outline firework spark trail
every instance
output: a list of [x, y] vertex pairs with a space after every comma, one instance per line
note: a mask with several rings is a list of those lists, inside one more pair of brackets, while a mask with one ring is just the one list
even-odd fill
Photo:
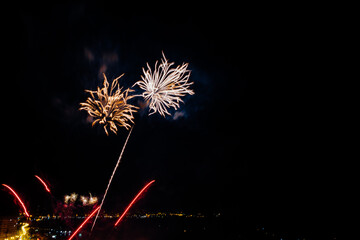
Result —
[[[121, 159], [126, 146], [129, 138], [133, 129], [133, 125], [130, 130], [128, 135], [121, 152], [119, 156], [118, 160], [111, 176], [106, 189], [100, 205], [100, 209], [102, 209], [101, 208], [103, 204], [109, 188], [113, 178], [117, 169]], [[96, 216], [92, 226], [91, 231], [92, 231], [95, 225], [97, 219], [100, 212], [100, 210], [99, 209], [99, 211]]]
[[23, 209], [26, 216], [29, 217], [29, 213], [28, 213], [26, 208], [23, 202], [15, 191], [9, 186], [5, 184], [1, 184], [10, 190], [11, 192], [17, 199], [20, 203]]
[[122, 219], [125, 215], [135, 202], [140, 196], [151, 184], [155, 182], [155, 180], [152, 180], [152, 181], [145, 185], [141, 190], [135, 197], [128, 206], [120, 217], [117, 221], [114, 226], [117, 226]]
[[100, 210], [100, 206], [98, 206], [84, 221], [74, 232], [70, 237], [68, 240], [71, 240], [80, 230], [89, 220], [94, 214]]
[[35, 176], [44, 186], [47, 192], [51, 193], [51, 192], [47, 185], [39, 176], [35, 175]]

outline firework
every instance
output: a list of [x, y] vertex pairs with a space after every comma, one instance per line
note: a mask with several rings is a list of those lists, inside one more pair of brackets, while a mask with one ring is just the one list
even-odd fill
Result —
[[11, 192], [17, 199], [21, 205], [24, 211], [24, 214], [28, 217], [29, 217], [29, 213], [28, 213], [26, 208], [23, 202], [15, 191], [9, 186], [5, 184], [1, 184], [10, 190]]
[[122, 219], [126, 214], [128, 211], [139, 197], [151, 184], [155, 182], [155, 180], [152, 180], [152, 181], [145, 185], [139, 192], [131, 202], [120, 217], [115, 224], [116, 227]]
[[[119, 164], [121, 159], [126, 146], [131, 133], [133, 129], [132, 127], [128, 135], [121, 152], [115, 167], [108, 183], [107, 187], [105, 191], [105, 193], [100, 205], [100, 210], [103, 204], [109, 188], [112, 181], [113, 177], [114, 176]], [[94, 227], [100, 211], [99, 211], [96, 216], [92, 226], [91, 230], [91, 232]]]
[[51, 193], [50, 190], [47, 185], [39, 176], [35, 175], [35, 176], [44, 186], [46, 191], [50, 193]]
[[[92, 96], [87, 99], [85, 103], [80, 103], [80, 110], [86, 110], [89, 115], [95, 119], [91, 125], [98, 123], [104, 125], [104, 130], [108, 136], [108, 127], [116, 134], [117, 130], [117, 126], [121, 126], [127, 129], [131, 128], [109, 181], [100, 205], [100, 209], [95, 218], [91, 230], [92, 232], [112, 181], [121, 159], [134, 125], [131, 126], [130, 123], [134, 124], [133, 117], [133, 113], [139, 108], [127, 103], [133, 96], [127, 95], [134, 90], [128, 89], [122, 92], [122, 88], [119, 87], [118, 80], [122, 75], [114, 80], [109, 91], [109, 84], [104, 73], [104, 79], [103, 88], [98, 87], [97, 91], [85, 90]], [[170, 114], [167, 109], [173, 107], [176, 111], [182, 101], [181, 97], [187, 94], [194, 95], [194, 91], [188, 88], [194, 83], [189, 82], [190, 70], [187, 69], [188, 64], [184, 63], [176, 67], [172, 67], [175, 63], [169, 63], [163, 52], [163, 57], [159, 66], [157, 61], [153, 72], [147, 62], [148, 71], [143, 68], [143, 76], [140, 77], [143, 79], [137, 82], [132, 86], [138, 85], [144, 91], [142, 95], [147, 102], [149, 102], [150, 115], [157, 112], [164, 117]], [[152, 182], [150, 182], [135, 198], [125, 211], [125, 212], [116, 224], [116, 226], [132, 205], [141, 194]], [[117, 89], [114, 93], [115, 87]]]
[[80, 230], [89, 220], [98, 210], [99, 212], [100, 206], [98, 206], [84, 221], [73, 233], [68, 240], [71, 240]]
[[104, 76], [103, 88], [98, 87], [96, 91], [84, 90], [92, 96], [87, 98], [86, 102], [80, 104], [79, 110], [83, 110], [87, 111], [90, 116], [94, 118], [92, 125], [93, 126], [97, 123], [103, 125], [106, 134], [109, 135], [107, 127], [116, 134], [118, 129], [117, 130], [117, 126], [124, 127], [128, 130], [131, 126], [130, 123], [133, 123], [133, 114], [138, 107], [132, 105], [127, 102], [134, 96], [127, 95], [134, 90], [128, 89], [124, 91], [119, 86], [118, 80], [123, 76], [123, 74], [117, 78], [113, 80], [109, 91], [109, 85], [105, 73]]
[[76, 193], [72, 193], [70, 196], [70, 202], [74, 203], [77, 199], [78, 198], [78, 194]]
[[174, 63], [169, 63], [163, 52], [163, 58], [159, 66], [157, 61], [153, 72], [147, 62], [147, 70], [143, 69], [143, 76], [141, 76], [142, 80], [138, 81], [133, 85], [137, 85], [144, 91], [142, 95], [146, 101], [149, 101], [150, 115], [157, 112], [165, 118], [165, 114], [170, 115], [167, 109], [173, 107], [176, 111], [179, 107], [179, 103], [184, 101], [180, 98], [187, 94], [194, 95], [194, 91], [188, 88], [194, 83], [189, 82], [190, 70], [187, 71], [188, 63], [183, 63], [180, 67], [180, 65], [175, 68], [173, 67]]
[[64, 198], [65, 205], [66, 203], [67, 205], [71, 197], [69, 196], [71, 195], [65, 195]]
[[92, 205], [98, 202], [98, 198], [97, 197], [93, 197], [90, 192], [90, 197], [88, 203], [90, 205]]
[[80, 199], [82, 203], [84, 206], [88, 205], [89, 198], [84, 196], [80, 196]]
[[97, 197], [93, 197], [90, 192], [90, 197], [84, 196], [80, 196], [80, 199], [83, 205], [83, 206], [94, 205], [98, 201]]

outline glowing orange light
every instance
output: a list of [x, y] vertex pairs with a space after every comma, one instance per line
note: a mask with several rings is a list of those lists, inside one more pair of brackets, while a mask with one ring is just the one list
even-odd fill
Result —
[[128, 103], [129, 99], [134, 97], [127, 94], [134, 91], [130, 89], [126, 89], [124, 92], [120, 87], [118, 81], [123, 75], [113, 80], [112, 84], [109, 91], [109, 84], [104, 73], [104, 79], [103, 88], [98, 87], [96, 91], [84, 90], [92, 96], [87, 98], [86, 102], [80, 104], [79, 110], [83, 110], [87, 111], [90, 116], [94, 119], [92, 126], [93, 126], [97, 123], [104, 125], [105, 134], [109, 135], [107, 128], [108, 126], [112, 132], [117, 133], [117, 126], [124, 127], [128, 130], [130, 128], [134, 118], [133, 114], [139, 108]]
[[89, 220], [100, 208], [100, 206], [98, 206], [84, 221], [76, 230], [70, 237], [68, 240], [71, 240], [80, 230]]
[[138, 198], [151, 184], [155, 182], [155, 180], [153, 180], [150, 182], [142, 188], [140, 192], [139, 192], [128, 206], [120, 217], [115, 224], [116, 227], [125, 215], [135, 202]]
[[27, 223], [23, 223], [25, 224], [21, 227], [22, 231], [22, 234], [20, 236], [20, 240], [24, 239], [22, 238], [25, 237], [26, 237], [27, 233], [27, 229], [26, 228], [30, 225]]
[[44, 186], [46, 190], [46, 191], [50, 193], [50, 190], [47, 185], [39, 176], [35, 175], [35, 176]]
[[23, 209], [26, 216], [29, 217], [29, 213], [28, 213], [26, 208], [24, 204], [20, 198], [17, 194], [12, 188], [5, 184], [1, 184], [10, 190], [11, 192], [17, 199], [20, 203]]

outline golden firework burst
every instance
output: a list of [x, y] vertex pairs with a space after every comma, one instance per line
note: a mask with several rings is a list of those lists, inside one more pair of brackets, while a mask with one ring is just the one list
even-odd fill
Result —
[[98, 87], [96, 91], [88, 90], [84, 90], [92, 95], [87, 98], [86, 102], [80, 104], [79, 110], [83, 110], [87, 111], [89, 115], [93, 118], [92, 127], [97, 123], [103, 125], [106, 134], [109, 135], [107, 127], [116, 134], [118, 129], [117, 130], [117, 126], [124, 127], [128, 130], [131, 126], [130, 123], [134, 123], [133, 120], [133, 113], [139, 108], [128, 103], [128, 100], [134, 97], [127, 95], [134, 90], [128, 89], [124, 91], [119, 86], [118, 80], [125, 74], [123, 74], [115, 79], [113, 81], [110, 88], [105, 73], [104, 74], [104, 80], [102, 88]]

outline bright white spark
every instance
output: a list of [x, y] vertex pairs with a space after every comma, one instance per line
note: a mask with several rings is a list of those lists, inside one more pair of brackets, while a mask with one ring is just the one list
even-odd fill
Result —
[[98, 198], [97, 197], [93, 197], [91, 194], [90, 192], [90, 195], [89, 193], [90, 197], [86, 196], [80, 196], [80, 199], [83, 205], [84, 206], [93, 205], [98, 202]]
[[163, 52], [163, 59], [161, 59], [161, 63], [158, 67], [158, 60], [155, 64], [154, 72], [152, 71], [148, 63], [147, 64], [148, 69], [146, 71], [143, 67], [143, 74], [145, 75], [140, 77], [143, 79], [135, 83], [144, 91], [142, 95], [146, 101], [150, 101], [149, 105], [150, 111], [153, 111], [149, 115], [153, 114], [157, 112], [165, 118], [165, 114], [171, 115], [167, 109], [173, 107], [176, 111], [179, 107], [179, 103], [184, 101], [180, 98], [188, 94], [193, 95], [194, 91], [188, 88], [193, 84], [193, 82], [189, 82], [190, 70], [187, 69], [189, 63], [183, 63], [180, 67], [180, 65], [175, 68], [171, 68], [175, 63], [169, 63]]
[[64, 198], [64, 202], [67, 204], [69, 201], [71, 197], [69, 196], [71, 195], [65, 195]]
[[96, 197], [92, 197], [90, 193], [90, 196], [88, 204], [91, 205], [92, 205], [98, 202], [98, 198]]
[[88, 205], [89, 199], [88, 197], [84, 196], [80, 196], [81, 201], [84, 206]]
[[74, 203], [77, 199], [78, 198], [78, 194], [74, 193], [73, 192], [70, 196], [70, 202]]

